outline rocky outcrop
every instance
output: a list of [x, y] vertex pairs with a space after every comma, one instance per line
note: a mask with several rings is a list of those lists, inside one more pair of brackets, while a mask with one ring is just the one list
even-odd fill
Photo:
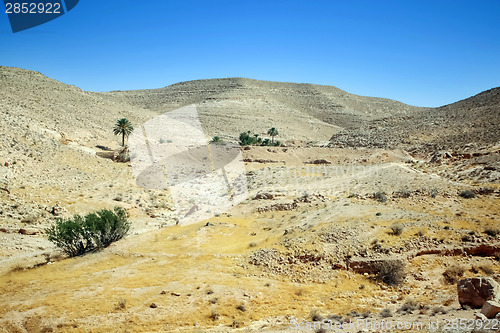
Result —
[[490, 300], [494, 300], [498, 301], [500, 297], [500, 285], [491, 278], [487, 277], [479, 277], [475, 278], [469, 278], [460, 280], [457, 284], [458, 298], [459, 302], [462, 307], [467, 306], [474, 308], [482, 308], [485, 303]]

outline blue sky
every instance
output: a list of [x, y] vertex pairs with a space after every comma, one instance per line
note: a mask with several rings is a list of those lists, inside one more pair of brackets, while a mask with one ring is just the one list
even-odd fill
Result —
[[459, 100], [500, 85], [500, 0], [447, 0], [295, 1], [291, 0], [243, 1], [175, 1], [82, 0], [71, 12], [51, 22], [16, 34], [12, 34], [4, 9], [0, 14], [0, 65], [19, 67], [39, 71], [50, 77], [86, 90], [99, 91], [157, 88], [188, 80], [227, 77], [246, 77], [255, 79], [332, 85], [355, 94], [389, 98], [420, 106], [439, 106]]

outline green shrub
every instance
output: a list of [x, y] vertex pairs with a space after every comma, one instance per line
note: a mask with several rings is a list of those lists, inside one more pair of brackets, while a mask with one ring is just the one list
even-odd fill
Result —
[[249, 131], [240, 134], [239, 139], [239, 144], [242, 146], [254, 145], [259, 146], [281, 146], [281, 142], [279, 141], [274, 142], [272, 139], [263, 139], [259, 137], [259, 134], [253, 134]]
[[262, 139], [261, 138], [260, 139], [258, 134], [253, 134], [252, 136], [250, 131], [248, 131], [240, 134], [239, 141], [241, 142], [239, 142], [241, 146], [254, 145], [259, 145], [262, 143]]
[[67, 220], [59, 219], [45, 231], [49, 240], [71, 257], [85, 254], [85, 253], [98, 250], [106, 247], [124, 237], [130, 228], [130, 224], [127, 213], [123, 208], [115, 207], [113, 211], [105, 209], [85, 216], [76, 215]]
[[213, 137], [211, 142], [214, 143], [218, 143], [222, 142], [222, 140], [219, 136], [215, 136]]

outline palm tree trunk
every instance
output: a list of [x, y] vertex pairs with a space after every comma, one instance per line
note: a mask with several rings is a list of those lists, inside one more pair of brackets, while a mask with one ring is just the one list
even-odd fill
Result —
[[274, 136], [273, 135], [271, 136], [272, 144], [274, 144]]
[[125, 133], [122, 133], [122, 146], [124, 147]]

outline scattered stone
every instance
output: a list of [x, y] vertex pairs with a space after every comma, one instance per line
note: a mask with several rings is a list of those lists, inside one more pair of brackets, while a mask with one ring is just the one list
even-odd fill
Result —
[[177, 296], [178, 297], [182, 295], [180, 293], [172, 292], [171, 293], [172, 296]]
[[150, 308], [157, 308], [157, 305], [155, 303], [151, 303]]
[[289, 211], [297, 208], [298, 206], [296, 202], [291, 202], [293, 203], [279, 203], [264, 207], [260, 207], [256, 210], [260, 213], [272, 211]]

